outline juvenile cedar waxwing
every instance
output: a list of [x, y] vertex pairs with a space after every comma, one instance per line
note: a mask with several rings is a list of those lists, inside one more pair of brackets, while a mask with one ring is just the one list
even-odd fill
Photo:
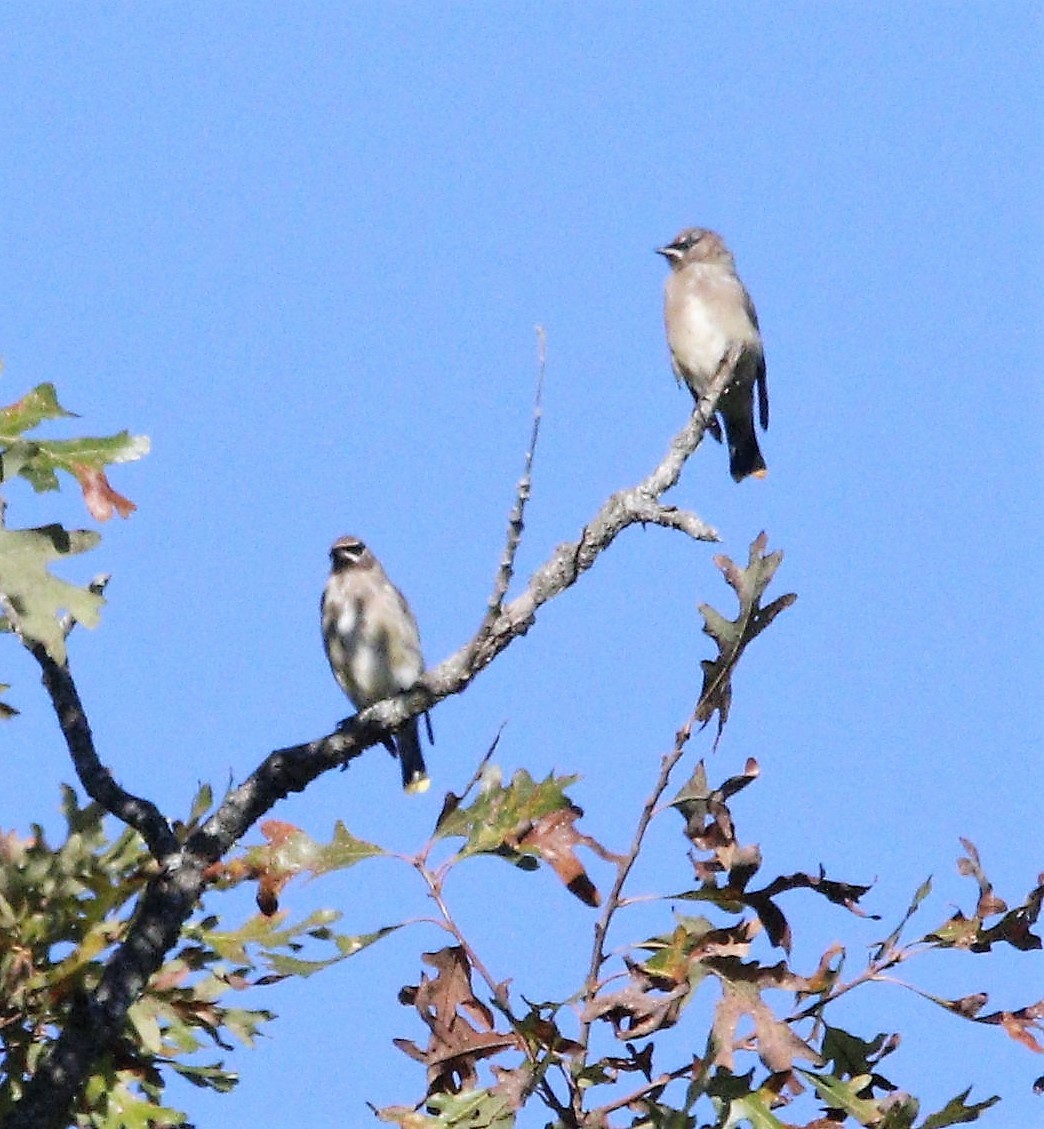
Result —
[[[321, 601], [321, 623], [326, 654], [334, 677], [357, 710], [411, 689], [425, 671], [417, 622], [401, 592], [391, 583], [379, 561], [360, 539], [346, 535], [335, 542], [330, 550], [331, 570]], [[385, 742], [390, 750], [399, 756], [404, 790], [411, 793], [424, 792], [430, 784], [421, 750], [417, 717], [412, 717], [395, 734], [395, 740]]]
[[[753, 414], [753, 395], [757, 386], [760, 425], [767, 429], [769, 418], [764, 352], [754, 305], [735, 269], [734, 259], [719, 235], [707, 229], [693, 228], [682, 231], [672, 242], [656, 251], [667, 259], [672, 270], [665, 284], [665, 327], [676, 378], [687, 385], [696, 401], [705, 392], [727, 351], [736, 345], [742, 349], [734, 374], [718, 402], [716, 411], [723, 421], [729, 453], [731, 475], [737, 483], [748, 476], [764, 477], [768, 471], [757, 442]], [[716, 418], [708, 428], [720, 442], [721, 430]]]

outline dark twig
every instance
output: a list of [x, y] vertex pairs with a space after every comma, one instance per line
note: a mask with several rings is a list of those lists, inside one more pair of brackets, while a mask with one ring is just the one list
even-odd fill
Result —
[[492, 741], [480, 760], [470, 780], [461, 793], [460, 803], [469, 795], [471, 791], [483, 778], [484, 771], [495, 753], [507, 722], [501, 723]]
[[[172, 828], [155, 805], [126, 791], [116, 783], [110, 772], [101, 762], [94, 745], [93, 736], [74, 681], [67, 664], [56, 661], [42, 643], [22, 636], [23, 642], [41, 667], [42, 680], [50, 698], [79, 779], [90, 798], [140, 834], [153, 857], [161, 863], [177, 851], [178, 844]], [[92, 593], [101, 597], [111, 577], [102, 573], [87, 586]], [[65, 614], [58, 622], [64, 636], [68, 638], [77, 622], [71, 614]], [[18, 631], [18, 615], [8, 600], [4, 602], [4, 611], [13, 628]]]
[[74, 681], [67, 665], [57, 663], [41, 643], [33, 642], [27, 645], [41, 667], [42, 680], [50, 698], [79, 779], [88, 795], [105, 809], [139, 833], [153, 856], [161, 863], [178, 851], [178, 843], [172, 829], [157, 807], [149, 801], [133, 795], [119, 786], [99, 758], [94, 745], [93, 736]]

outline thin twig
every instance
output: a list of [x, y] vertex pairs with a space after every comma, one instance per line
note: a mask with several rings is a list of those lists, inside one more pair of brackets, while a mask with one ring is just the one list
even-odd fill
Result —
[[471, 778], [463, 790], [457, 803], [462, 803], [477, 784], [482, 780], [484, 772], [495, 752], [507, 723], [505, 720], [500, 725], [492, 741], [480, 760]]
[[[630, 848], [618, 863], [616, 876], [594, 930], [592, 949], [588, 972], [581, 997], [585, 1003], [591, 1002], [600, 985], [600, 970], [605, 961], [604, 943], [614, 916], [621, 904], [623, 887], [636, 861], [647, 830], [655, 812], [659, 800], [666, 788], [671, 773], [684, 751], [684, 746], [679, 742], [671, 752], [662, 757], [659, 776], [640, 813]], [[592, 1022], [586, 1020], [581, 1023], [579, 1042], [586, 1047]]]
[[632, 1092], [594, 1110], [591, 1115], [596, 1124], [601, 1123], [599, 1119], [616, 1110], [627, 1107], [634, 1102], [639, 1101], [654, 1091], [665, 1087], [672, 1082], [691, 1075], [693, 1071], [693, 1062], [673, 1071], [663, 1073]]
[[[828, 1005], [849, 992], [865, 983], [876, 980], [887, 980], [882, 974], [886, 971], [932, 947], [928, 945], [920, 946], [915, 944], [903, 949], [891, 950], [880, 960], [871, 962], [865, 969], [851, 980], [835, 986], [806, 1007], [794, 1011], [784, 1022], [791, 1024], [810, 1018], [819, 1019], [819, 1013]], [[916, 991], [912, 986], [905, 985]]]
[[[415, 690], [394, 700], [407, 704], [395, 724], [446, 697], [461, 690], [515, 638], [525, 634], [535, 620], [537, 609], [574, 584], [623, 530], [634, 524], [655, 524], [681, 531], [696, 540], [717, 542], [717, 532], [693, 513], [660, 503], [659, 498], [677, 483], [686, 462], [700, 444], [721, 392], [731, 377], [736, 356], [731, 350], [724, 358], [705, 398], [701, 399], [685, 427], [672, 440], [666, 455], [648, 476], [633, 487], [612, 494], [583, 529], [578, 541], [560, 544], [545, 563], [530, 577], [524, 592], [504, 606], [483, 633], [427, 674]], [[369, 718], [382, 704], [361, 715]]]
[[519, 1048], [525, 1055], [533, 1071], [534, 1082], [539, 1086], [545, 1102], [561, 1116], [569, 1114], [569, 1107], [560, 1101], [546, 1077], [546, 1063], [542, 1064], [531, 1046], [521, 1023], [511, 1010], [510, 1001], [505, 982], [496, 981], [455, 921], [442, 895], [441, 875], [429, 871], [422, 856], [413, 861], [441, 915], [441, 920], [436, 923], [451, 935], [464, 952], [468, 961], [485, 982], [492, 995], [492, 1002], [509, 1024], [519, 1039]]
[[485, 637], [500, 611], [514, 574], [515, 561], [524, 529], [525, 508], [531, 496], [533, 463], [542, 419], [542, 399], [545, 380], [547, 352], [546, 332], [542, 326], [537, 326], [538, 374], [534, 400], [530, 439], [525, 453], [523, 474], [516, 488], [516, 494], [509, 520], [504, 551], [495, 579], [493, 591], [487, 603], [487, 611], [475, 637], [476, 643]]
[[588, 1044], [593, 1021], [583, 1017], [584, 1008], [591, 1002], [599, 989], [601, 968], [605, 961], [604, 943], [614, 916], [621, 904], [623, 888], [640, 852], [649, 825], [656, 811], [659, 801], [668, 785], [672, 771], [683, 755], [692, 730], [694, 714], [676, 735], [674, 749], [662, 758], [659, 775], [641, 810], [629, 851], [618, 864], [616, 877], [594, 930], [591, 959], [581, 998], [583, 1004], [578, 1039], [583, 1051], [577, 1061], [582, 1064]]
[[443, 920], [443, 926], [454, 938], [464, 951], [470, 964], [476, 969], [491, 991], [495, 1005], [515, 1028], [518, 1022], [510, 1009], [510, 1002], [505, 985], [495, 980], [454, 920], [443, 898], [439, 881], [429, 869], [418, 862], [417, 868], [429, 890], [429, 895], [438, 908]]

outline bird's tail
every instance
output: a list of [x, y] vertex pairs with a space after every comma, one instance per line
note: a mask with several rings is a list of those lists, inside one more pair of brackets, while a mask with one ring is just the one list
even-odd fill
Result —
[[422, 793], [428, 789], [430, 782], [420, 744], [418, 723], [418, 719], [414, 716], [396, 733], [396, 742], [402, 776], [404, 790], [408, 793]]
[[730, 464], [730, 474], [737, 483], [749, 476], [764, 478], [767, 473], [767, 467], [760, 450], [755, 430], [752, 401], [749, 397], [743, 411], [723, 413]]

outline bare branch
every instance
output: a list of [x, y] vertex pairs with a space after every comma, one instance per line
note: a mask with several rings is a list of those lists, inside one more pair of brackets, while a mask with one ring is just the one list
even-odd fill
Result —
[[546, 334], [542, 326], [537, 326], [538, 356], [538, 378], [534, 399], [533, 418], [530, 439], [525, 455], [523, 475], [518, 484], [515, 501], [509, 519], [507, 536], [504, 552], [483, 622], [476, 634], [476, 641], [485, 636], [501, 609], [514, 573], [514, 563], [524, 527], [524, 511], [531, 495], [532, 479], [532, 469], [542, 416], [542, 398], [546, 369]]
[[548, 561], [532, 575], [524, 592], [509, 603], [475, 639], [426, 675], [421, 684], [431, 695], [423, 699], [420, 687], [403, 697], [412, 704], [414, 696], [428, 704], [406, 710], [403, 719], [466, 687], [472, 679], [517, 637], [526, 633], [534, 621], [538, 608], [574, 584], [625, 528], [637, 524], [654, 524], [684, 532], [695, 540], [718, 542], [717, 532], [693, 513], [660, 503], [659, 498], [677, 483], [686, 462], [700, 444], [719, 397], [730, 378], [738, 355], [732, 350], [724, 358], [706, 396], [700, 400], [688, 423], [673, 439], [666, 455], [648, 476], [632, 488], [616, 492], [606, 500], [575, 542], [558, 545]]

